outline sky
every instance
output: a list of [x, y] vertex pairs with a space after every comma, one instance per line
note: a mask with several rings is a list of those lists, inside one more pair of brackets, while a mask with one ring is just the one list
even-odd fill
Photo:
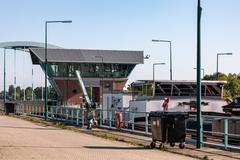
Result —
[[[197, 43], [196, 39], [197, 21], [197, 0], [108, 0], [20, 0], [0, 0], [1, 4], [0, 17], [1, 21], [0, 30], [0, 42], [15, 41], [29, 41], [44, 42], [44, 24], [46, 20], [72, 20], [72, 24], [50, 24], [48, 27], [48, 42], [65, 48], [88, 49], [106, 49], [129, 50], [143, 50], [145, 55], [150, 54], [150, 59], [146, 60], [135, 68], [129, 77], [128, 83], [141, 79], [152, 79], [152, 63], [167, 63], [164, 65], [159, 65], [155, 67], [155, 79], [161, 80], [165, 80], [169, 79], [169, 43], [154, 43], [150, 41], [153, 39], [162, 39], [172, 41], [173, 69], [173, 80], [196, 80], [196, 70], [192, 69], [196, 66], [196, 49]], [[219, 56], [219, 71], [225, 73], [239, 73], [238, 62], [240, 58], [240, 50], [239, 46], [240, 38], [240, 23], [239, 19], [240, 15], [240, 0], [202, 0], [202, 6], [203, 10], [202, 15], [202, 68], [204, 68], [206, 74], [213, 74], [216, 70], [216, 65], [217, 53], [232, 52], [233, 56]], [[31, 85], [32, 81], [31, 74], [32, 65], [29, 55], [19, 51], [17, 54], [17, 84], [24, 88]], [[13, 50], [7, 50], [7, 85], [13, 84]], [[34, 86], [44, 85], [44, 76], [39, 66], [33, 66], [34, 70], [34, 74], [33, 78]], [[0, 48], [0, 90], [3, 90], [3, 50]]]

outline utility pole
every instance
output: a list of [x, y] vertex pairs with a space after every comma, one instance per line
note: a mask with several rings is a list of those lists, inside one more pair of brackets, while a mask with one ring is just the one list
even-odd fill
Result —
[[201, 4], [201, 0], [198, 0], [197, 15], [197, 98], [196, 100], [197, 104], [196, 108], [197, 106], [197, 142], [196, 146], [197, 148], [201, 148], [202, 146], [202, 137], [203, 139], [202, 130], [202, 121], [201, 104], [201, 15], [202, 11]]

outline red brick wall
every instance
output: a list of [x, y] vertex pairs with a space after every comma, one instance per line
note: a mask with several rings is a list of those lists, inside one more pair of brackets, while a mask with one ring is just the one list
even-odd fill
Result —
[[[59, 88], [61, 92], [61, 96], [62, 94], [61, 100], [62, 102], [66, 101], [67, 103], [75, 105], [76, 104], [80, 104], [82, 100], [81, 101], [80, 96], [82, 96], [82, 91], [80, 89], [80, 85], [79, 85], [77, 80], [67, 80], [61, 79], [63, 80], [57, 79], [55, 81]], [[76, 90], [76, 93], [73, 93], [73, 90]], [[65, 87], [65, 91], [64, 89]]]
[[[80, 86], [78, 82], [78, 80], [73, 80], [59, 79], [55, 79], [55, 81], [61, 92], [62, 97], [60, 97], [60, 99], [62, 102], [66, 102], [69, 104], [75, 105], [83, 103], [82, 102], [82, 98], [79, 98], [83, 96], [81, 91]], [[110, 87], [106, 89], [105, 87], [104, 92], [111, 91], [117, 91], [121, 92], [123, 89], [127, 80], [118, 81], [114, 80], [115, 81], [110, 80], [112, 81], [108, 81], [110, 83]], [[101, 101], [100, 95], [102, 94], [102, 88], [100, 88], [100, 91], [97, 93], [99, 97], [98, 99]], [[73, 90], [76, 90], [76, 93], [73, 93]], [[95, 88], [94, 90], [96, 91], [97, 89]], [[106, 81], [108, 80], [104, 80]], [[102, 87], [102, 85], [100, 86]]]

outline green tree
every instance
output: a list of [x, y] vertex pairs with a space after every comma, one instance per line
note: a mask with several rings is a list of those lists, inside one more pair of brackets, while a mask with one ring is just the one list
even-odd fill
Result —
[[36, 87], [34, 90], [34, 94], [36, 99], [42, 99], [42, 87]]
[[239, 96], [240, 94], [240, 77], [238, 75], [234, 74], [230, 74], [228, 75], [227, 84], [225, 85], [226, 95], [227, 96], [229, 96], [233, 98]]
[[16, 99], [19, 100], [21, 99], [21, 90], [20, 86], [17, 86], [16, 89]]
[[[224, 97], [229, 97], [233, 98], [239, 96], [240, 96], [240, 74], [231, 74], [231, 73], [227, 75], [223, 74], [224, 73], [219, 73], [219, 77], [218, 80], [222, 80], [227, 81], [227, 84], [224, 85]], [[216, 80], [216, 73], [212, 74], [214, 75], [205, 75], [203, 79], [204, 80]]]
[[26, 101], [27, 100], [31, 100], [32, 98], [32, 87], [27, 87], [25, 90]]
[[15, 98], [14, 97], [14, 85], [10, 85], [8, 91], [9, 97]]

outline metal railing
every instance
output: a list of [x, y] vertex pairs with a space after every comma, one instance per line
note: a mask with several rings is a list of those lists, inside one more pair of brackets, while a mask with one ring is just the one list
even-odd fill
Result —
[[[204, 115], [202, 116], [203, 120], [203, 140], [202, 144], [204, 145], [221, 147], [225, 149], [236, 149], [240, 150], [240, 117], [220, 116]], [[195, 119], [196, 121], [196, 115], [191, 115], [188, 120], [188, 122], [187, 131], [191, 134], [192, 138], [196, 138], [196, 128], [194, 127], [194, 123], [192, 123], [192, 126], [189, 125], [191, 121], [194, 122]]]
[[[202, 144], [210, 146], [214, 146], [221, 147], [225, 149], [236, 149], [240, 150], [240, 117], [231, 117], [215, 116], [203, 115], [203, 140]], [[95, 116], [98, 123], [98, 127], [106, 128], [111, 129], [115, 129], [141, 134], [147, 136], [151, 136], [151, 125], [149, 119], [149, 112], [132, 112], [123, 110], [121, 111], [123, 119], [122, 124], [123, 122], [122, 128], [116, 128], [116, 113], [121, 112], [118, 110], [105, 110], [97, 109], [95, 112]], [[50, 106], [48, 106], [48, 119], [52, 120], [61, 121], [65, 123], [80, 126], [84, 126], [87, 122], [87, 111], [84, 109], [74, 107]], [[44, 107], [40, 105], [24, 105], [18, 104], [15, 108], [15, 114], [23, 114], [32, 116], [36, 116], [42, 118], [44, 117]], [[187, 130], [187, 137], [192, 139], [196, 139], [196, 116], [191, 114], [186, 124]]]

